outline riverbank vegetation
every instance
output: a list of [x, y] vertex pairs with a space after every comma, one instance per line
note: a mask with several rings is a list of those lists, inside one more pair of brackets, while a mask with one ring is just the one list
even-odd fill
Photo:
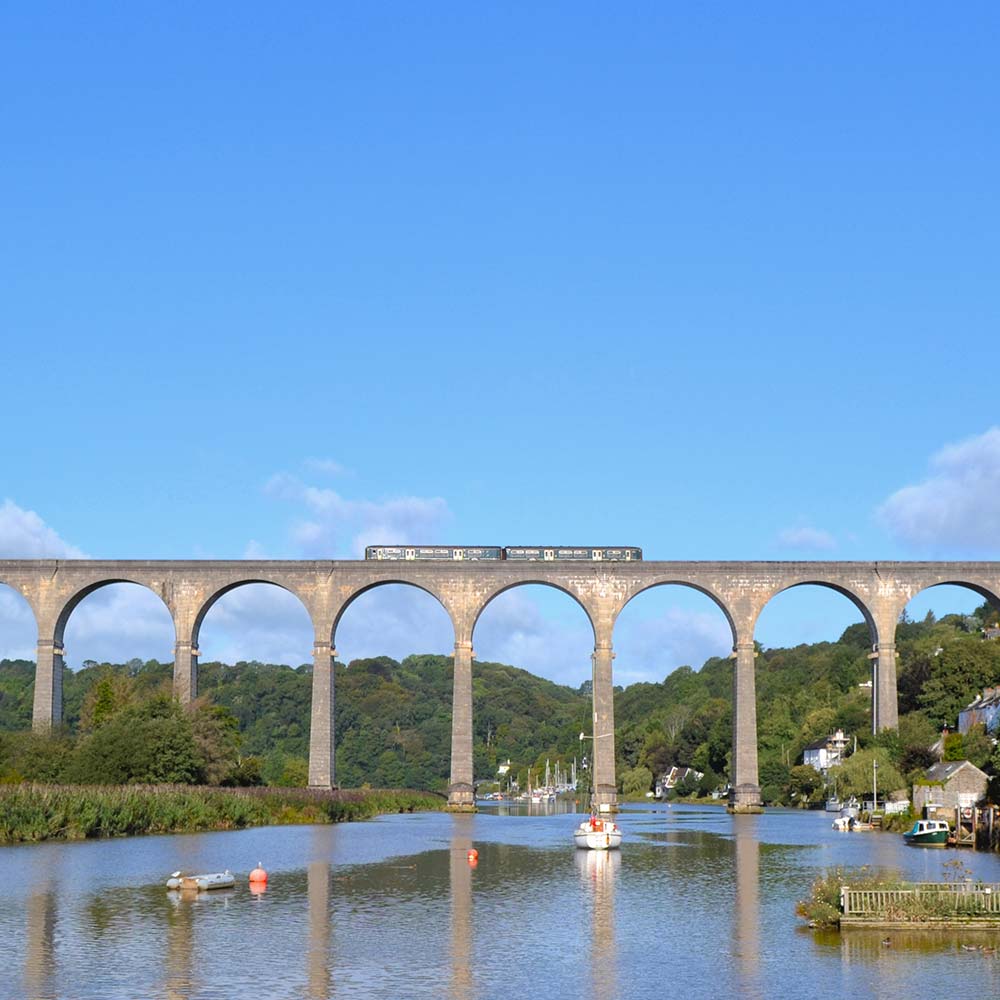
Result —
[[367, 819], [379, 814], [442, 809], [446, 800], [435, 794], [400, 790], [323, 791], [302, 789], [227, 789], [172, 785], [156, 786], [54, 786], [21, 784], [0, 786], [0, 843], [37, 842], [52, 839], [79, 839], [146, 834], [181, 833], [236, 829], [253, 826], [306, 823], [332, 823]]
[[[988, 920], [1000, 928], [1000, 915], [995, 904], [995, 886], [974, 881], [971, 873], [959, 858], [943, 863], [941, 881], [913, 883], [875, 872], [866, 867], [858, 869], [835, 868], [819, 876], [812, 885], [809, 896], [797, 903], [795, 913], [815, 928], [838, 928], [846, 921], [857, 923], [921, 925], [946, 923], [962, 925], [972, 920]], [[845, 897], [848, 904], [848, 913], [843, 912]]]
[[[0, 782], [112, 784], [161, 782], [239, 786], [297, 787], [306, 785], [312, 665], [202, 663], [199, 672], [200, 701], [186, 711], [171, 700], [172, 664], [154, 661], [102, 665], [87, 660], [81, 670], [63, 672], [65, 726], [48, 737], [30, 734], [34, 663], [0, 660]], [[865, 624], [851, 625], [836, 641], [758, 651], [756, 665], [760, 784], [766, 804], [816, 806], [828, 793], [821, 775], [801, 763], [803, 748], [839, 728], [857, 741], [859, 752], [835, 772], [840, 797], [870, 792], [872, 763], [877, 760], [880, 794], [909, 786], [935, 760], [929, 749], [944, 723], [954, 727], [958, 710], [986, 686], [1000, 683], [1000, 642], [983, 637], [997, 615], [985, 604], [971, 614], [901, 620], [897, 629], [900, 730], [871, 737], [871, 637]], [[412, 655], [399, 662], [384, 656], [335, 665], [337, 778], [342, 786], [370, 785], [444, 791], [449, 781], [453, 660], [437, 655]], [[733, 660], [712, 657], [698, 670], [682, 665], [663, 680], [615, 690], [617, 772], [621, 795], [640, 799], [671, 765], [691, 767], [705, 775], [674, 790], [679, 798], [704, 798], [731, 778]], [[568, 766], [576, 757], [586, 785], [579, 732], [590, 730], [590, 683], [572, 690], [511, 666], [476, 661], [473, 680], [474, 768], [477, 781], [495, 779], [499, 764], [512, 761], [511, 776], [525, 788], [530, 770], [538, 783], [547, 759]], [[1000, 760], [981, 727], [963, 737], [953, 733], [945, 744], [945, 759], [969, 759], [992, 774], [1000, 773]]]
[[[912, 785], [937, 758], [929, 751], [944, 726], [956, 727], [958, 712], [985, 687], [1000, 683], [1000, 641], [985, 638], [983, 628], [996, 622], [997, 612], [985, 604], [969, 615], [927, 616], [917, 623], [903, 616], [896, 633], [900, 729], [871, 735], [871, 638], [866, 624], [849, 626], [836, 642], [824, 642], [790, 648], [758, 649], [756, 664], [759, 776], [765, 804], [819, 806], [829, 791], [820, 773], [801, 763], [804, 747], [839, 728], [857, 741], [859, 752], [834, 771], [839, 797], [870, 795], [872, 787], [872, 762], [877, 759], [880, 795]], [[730, 777], [733, 665], [730, 658], [713, 658], [698, 671], [682, 666], [658, 684], [635, 684], [618, 694], [615, 703], [619, 781], [637, 768], [659, 775], [674, 765], [691, 766], [705, 777], [675, 790], [679, 798], [707, 795]], [[1000, 774], [1000, 757], [981, 727], [974, 727], [965, 737], [952, 732], [944, 747], [945, 760], [968, 759], [991, 774]]]

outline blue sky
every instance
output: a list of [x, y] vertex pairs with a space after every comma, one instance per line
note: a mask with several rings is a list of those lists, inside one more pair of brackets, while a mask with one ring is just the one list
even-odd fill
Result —
[[[21, 5], [0, 13], [0, 86], [5, 145], [0, 167], [0, 356], [7, 421], [0, 464], [0, 540], [2, 553], [155, 558], [353, 556], [366, 540], [638, 544], [649, 558], [995, 558], [1000, 550], [1000, 435], [992, 349], [998, 316], [998, 26], [996, 5], [885, 4], [712, 6], [548, 4], [528, 11], [499, 5], [297, 5]], [[721, 616], [692, 596], [663, 591], [623, 616], [617, 665], [623, 679], [662, 676], [670, 666], [726, 651]], [[575, 683], [587, 676], [586, 636], [570, 602], [519, 591], [485, 623], [494, 655]], [[219, 655], [307, 656], [292, 606], [246, 591], [205, 623]], [[450, 645], [424, 605], [381, 594], [358, 618], [348, 654]], [[767, 610], [758, 635], [769, 645], [832, 637], [856, 614], [836, 595], [791, 593]], [[156, 655], [153, 623], [122, 637], [123, 610], [140, 598], [104, 594], [78, 610], [79, 649]], [[24, 649], [24, 616], [8, 591], [0, 602], [8, 652]]]

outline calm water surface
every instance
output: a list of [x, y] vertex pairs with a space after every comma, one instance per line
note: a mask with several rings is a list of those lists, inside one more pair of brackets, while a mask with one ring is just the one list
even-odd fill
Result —
[[[619, 818], [627, 837], [621, 853], [575, 851], [570, 834], [578, 819], [566, 813], [519, 815], [487, 809], [475, 816], [406, 815], [338, 826], [264, 828], [239, 832], [0, 848], [1, 998], [18, 998], [421, 997], [472, 998], [689, 997], [919, 997], [932, 984], [976, 984], [971, 996], [1000, 996], [1000, 958], [960, 946], [1000, 940], [1000, 934], [859, 931], [821, 936], [802, 927], [793, 908], [816, 874], [831, 866], [867, 864], [918, 879], [940, 879], [944, 862], [958, 857], [977, 877], [1000, 882], [1000, 857], [907, 848], [895, 834], [835, 834], [826, 814], [774, 811], [755, 817], [732, 817], [718, 808], [658, 806], [625, 810]], [[213, 871], [229, 868], [241, 875], [236, 889], [180, 900], [162, 887], [172, 870]], [[272, 875], [264, 894], [251, 894], [244, 876], [260, 859]], [[480, 852], [475, 868], [466, 859], [471, 846]]]

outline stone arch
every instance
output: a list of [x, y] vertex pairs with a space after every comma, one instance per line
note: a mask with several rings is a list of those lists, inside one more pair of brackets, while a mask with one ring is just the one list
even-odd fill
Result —
[[660, 587], [673, 586], [680, 586], [701, 593], [710, 599], [719, 609], [723, 614], [731, 630], [734, 649], [737, 641], [737, 627], [733, 614], [721, 596], [712, 591], [709, 587], [686, 580], [671, 577], [648, 582], [633, 590], [614, 612], [612, 623], [613, 628], [622, 612], [636, 598], [640, 595]]
[[595, 613], [580, 596], [571, 589], [549, 580], [532, 577], [522, 579], [506, 584], [483, 597], [470, 617], [468, 626], [470, 642], [475, 633], [475, 629], [486, 608], [502, 595], [520, 587], [531, 586], [543, 586], [560, 592], [571, 598], [583, 611], [592, 630], [594, 642], [597, 643], [598, 631]]
[[120, 584], [129, 584], [138, 586], [155, 595], [165, 607], [174, 625], [176, 641], [177, 622], [173, 610], [159, 592], [147, 582], [127, 575], [96, 580], [81, 587], [64, 602], [56, 618], [52, 636], [39, 637], [53, 641], [59, 647], [63, 646], [65, 628], [72, 614], [82, 601], [99, 590], [111, 585]]
[[845, 597], [858, 609], [869, 628], [874, 648], [881, 639], [876, 615], [862, 596], [843, 584], [810, 576], [784, 584], [770, 592], [763, 600], [755, 603], [751, 619], [748, 623], [751, 636], [755, 634], [758, 621], [763, 610], [780, 594], [793, 589], [808, 586], [818, 586], [838, 593]]
[[421, 591], [434, 599], [442, 607], [450, 622], [456, 638], [458, 633], [453, 610], [443, 596], [427, 585], [403, 578], [394, 576], [367, 583], [359, 587], [347, 596], [337, 610], [332, 623], [330, 637], [331, 644], [335, 645], [337, 631], [348, 609], [361, 597], [379, 588], [387, 586], [403, 586]]
[[919, 596], [938, 587], [949, 586], [968, 590], [978, 595], [1000, 612], [1000, 587], [992, 587], [984, 583], [949, 577], [944, 579], [928, 582], [916, 587], [901, 598], [895, 616], [896, 620], [910, 602]]
[[[296, 588], [280, 581], [269, 579], [262, 576], [244, 578], [232, 581], [218, 588], [200, 603], [191, 624], [190, 643], [197, 649], [200, 630], [209, 611], [222, 597], [244, 586], [262, 584], [272, 586], [291, 594], [295, 597], [307, 613], [315, 631], [315, 622], [310, 604]], [[178, 635], [178, 641], [185, 641], [188, 637]]]

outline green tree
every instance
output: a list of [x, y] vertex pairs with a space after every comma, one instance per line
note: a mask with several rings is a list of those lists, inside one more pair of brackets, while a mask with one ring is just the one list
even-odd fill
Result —
[[961, 761], [966, 759], [963, 736], [957, 732], [951, 732], [944, 738], [943, 747], [942, 760], [947, 762], [956, 761]]
[[124, 710], [81, 741], [68, 768], [70, 780], [81, 783], [98, 784], [162, 783], [199, 783], [204, 779], [203, 761], [198, 752], [189, 718], [176, 702], [164, 697], [158, 697], [140, 705]]
[[977, 724], [969, 728], [963, 739], [963, 745], [964, 759], [969, 760], [972, 764], [981, 769], [988, 767], [992, 756], [993, 748], [993, 743], [982, 724]]
[[955, 636], [936, 649], [929, 659], [928, 676], [917, 699], [929, 718], [938, 727], [956, 725], [959, 713], [987, 686], [996, 684], [1000, 677], [1000, 644], [984, 641], [977, 636]]
[[838, 793], [841, 799], [854, 795], [860, 797], [872, 794], [874, 777], [873, 762], [878, 762], [877, 780], [879, 799], [883, 799], [890, 792], [906, 788], [908, 784], [890, 759], [888, 751], [883, 748], [876, 747], [868, 750], [859, 750], [840, 765], [830, 769], [829, 778], [835, 782]]
[[640, 765], [622, 774], [622, 793], [626, 796], [632, 796], [643, 795], [652, 788], [653, 780], [653, 773], [646, 767]]
[[789, 790], [801, 800], [811, 801], [817, 793], [824, 788], [824, 779], [822, 774], [810, 765], [798, 765], [791, 768], [788, 782]]

